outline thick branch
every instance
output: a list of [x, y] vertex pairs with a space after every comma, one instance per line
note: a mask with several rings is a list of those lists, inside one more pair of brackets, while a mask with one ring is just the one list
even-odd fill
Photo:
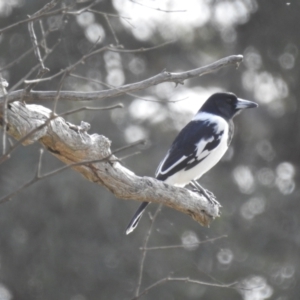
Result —
[[[121, 165], [115, 156], [111, 155], [110, 145], [111, 143], [106, 137], [96, 134], [90, 135], [85, 132], [79, 132], [73, 128], [76, 127], [67, 122], [62, 117], [58, 117], [49, 122], [41, 129], [37, 131], [22, 144], [27, 145], [38, 140], [54, 155], [66, 164], [78, 163], [84, 161], [97, 160], [107, 158], [102, 162], [74, 166], [73, 169], [79, 172], [87, 179], [103, 186], [109, 190], [117, 197], [123, 199], [129, 199], [159, 203], [173, 208], [177, 210], [190, 215], [195, 220], [203, 225], [208, 226], [214, 217], [219, 216], [219, 211], [217, 206], [211, 206], [205, 198], [184, 188], [179, 188], [172, 186], [166, 184], [153, 178], [136, 176], [135, 174]], [[35, 105], [26, 105], [20, 102], [16, 102], [9, 105], [7, 112], [8, 133], [18, 140], [48, 120], [52, 112], [43, 106]], [[1, 110], [0, 119], [4, 118]]]
[[[93, 92], [62, 91], [60, 91], [60, 101], [68, 100], [75, 101], [84, 101], [99, 100], [107, 98], [116, 97], [127, 93], [139, 91], [164, 82], [173, 82], [177, 84], [183, 84], [186, 79], [198, 77], [211, 72], [216, 71], [223, 67], [230, 65], [239, 65], [243, 59], [243, 55], [234, 55], [219, 60], [209, 65], [192, 70], [178, 73], [172, 73], [164, 71], [152, 77], [136, 83], [129, 84], [116, 88]], [[57, 95], [57, 91], [31, 91], [27, 93], [23, 90], [18, 90], [8, 94], [8, 102], [18, 101], [22, 100], [28, 103], [53, 100]], [[4, 101], [3, 97], [0, 98], [0, 102]]]

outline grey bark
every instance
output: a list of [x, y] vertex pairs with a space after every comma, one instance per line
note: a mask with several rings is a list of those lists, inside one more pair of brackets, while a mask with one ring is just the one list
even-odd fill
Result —
[[[232, 64], [238, 64], [243, 60], [241, 54], [225, 58], [207, 66], [181, 73], [170, 73], [165, 71], [153, 77], [140, 82], [126, 85], [118, 88], [91, 93], [87, 93], [68, 91], [31, 91], [27, 93], [23, 90], [13, 92], [0, 97], [0, 120], [3, 125], [5, 115], [7, 122], [7, 133], [18, 141], [28, 135], [26, 139], [21, 142], [24, 146], [38, 141], [55, 156], [66, 164], [71, 165], [73, 169], [80, 173], [87, 179], [107, 188], [118, 198], [159, 203], [170, 207], [189, 215], [202, 225], [208, 226], [215, 217], [219, 216], [219, 206], [210, 204], [204, 197], [187, 189], [171, 186], [150, 177], [140, 177], [122, 165], [111, 151], [111, 142], [107, 137], [97, 134], [90, 135], [79, 127], [67, 122], [61, 117], [57, 116], [53, 117], [51, 110], [37, 104], [25, 104], [24, 101], [29, 102], [48, 100], [54, 100], [59, 94], [59, 100], [71, 100], [75, 101], [84, 100], [97, 100], [121, 95], [126, 93], [143, 89], [166, 81], [178, 83], [183, 83], [185, 79], [202, 75]], [[4, 102], [9, 103], [6, 111]], [[79, 166], [80, 162], [87, 162]], [[94, 160], [102, 160], [97, 162]]]

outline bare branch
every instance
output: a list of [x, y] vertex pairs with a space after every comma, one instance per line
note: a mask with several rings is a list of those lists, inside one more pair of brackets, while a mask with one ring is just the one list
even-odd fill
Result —
[[43, 147], [42, 149], [41, 147], [40, 152], [38, 165], [37, 169], [36, 176], [38, 179], [41, 175], [42, 159], [44, 151]]
[[88, 11], [99, 2], [99, 0], [95, 0], [87, 6], [79, 10], [75, 11], [66, 11], [63, 13], [70, 15], [76, 15], [76, 16], [81, 14], [87, 11]]
[[[52, 110], [52, 114], [53, 116], [56, 112], [58, 101], [60, 99], [60, 95], [64, 80], [65, 80], [67, 75], [78, 65], [76, 64], [74, 64], [74, 65], [68, 68], [68, 72], [64, 72], [62, 77], [59, 83], [59, 84], [56, 96], [54, 100], [53, 111]], [[99, 41], [96, 41], [89, 51], [89, 54], [95, 48], [98, 42]]]
[[[40, 66], [39, 62], [37, 65], [36, 65], [22, 78], [13, 86], [9, 89], [13, 91], [22, 84], [23, 84], [26, 78], [27, 78], [37, 70]], [[58, 39], [54, 46], [50, 49], [49, 49], [48, 53], [45, 54], [43, 58], [43, 61], [45, 61], [49, 56], [56, 48], [60, 43], [61, 41], [62, 40]], [[25, 89], [26, 90], [20, 90], [25, 94], [29, 92]], [[22, 101], [23, 101], [21, 97], [19, 100]], [[1, 103], [1, 99], [0, 101]], [[55, 93], [56, 95], [56, 92]]]
[[4, 96], [3, 111], [2, 125], [3, 129], [2, 138], [2, 143], [3, 147], [2, 151], [3, 155], [6, 151], [7, 132], [7, 109], [8, 101], [7, 92], [6, 88], [8, 85], [7, 81], [3, 78], [2, 77], [0, 72], [0, 95]]
[[146, 247], [140, 247], [140, 250], [148, 250], [146, 251], [153, 250], [164, 250], [180, 248], [185, 248], [197, 246], [201, 244], [207, 243], [209, 242], [213, 242], [220, 239], [228, 237], [227, 235], [223, 235], [218, 237], [204, 240], [196, 243], [191, 243], [186, 245], [180, 244], [182, 245], [174, 245], [164, 246], [150, 247], [144, 248]]
[[38, 44], [37, 38], [34, 29], [34, 24], [33, 22], [29, 22], [28, 25], [29, 34], [32, 42], [35, 55], [37, 58], [40, 64], [43, 71], [44, 72], [49, 71], [49, 69], [44, 66], [43, 60], [41, 56], [40, 50]]
[[238, 283], [239, 282], [235, 282], [228, 284], [222, 284], [212, 283], [196, 280], [191, 279], [187, 277], [167, 277], [158, 281], [151, 285], [138, 295], [131, 299], [131, 300], [135, 300], [140, 298], [143, 295], [147, 293], [152, 289], [160, 285], [164, 284], [168, 282], [177, 282], [190, 283], [207, 286], [222, 288], [229, 288], [233, 289]]
[[37, 16], [30, 17], [27, 19], [19, 21], [4, 28], [0, 29], [0, 34], [13, 28], [23, 24], [37, 20], [43, 17], [57, 15], [59, 15], [65, 12], [66, 10], [66, 8], [61, 8], [54, 11], [49, 12], [37, 15]]
[[44, 48], [46, 54], [47, 54], [49, 50], [47, 44], [46, 36], [46, 32], [44, 28], [43, 22], [40, 18], [39, 23], [42, 35], [42, 41], [40, 43], [41, 47]]
[[123, 150], [134, 147], [135, 146], [143, 143], [143, 141], [139, 141], [137, 142], [136, 142], [116, 150], [108, 157], [102, 159], [96, 160], [84, 161], [64, 166], [60, 168], [41, 175], [41, 161], [43, 153], [43, 149], [40, 150], [39, 163], [38, 161], [37, 171], [33, 178], [12, 192], [5, 196], [0, 199], [0, 204], [4, 203], [10, 200], [26, 188], [30, 187], [32, 185], [37, 182], [42, 180], [53, 176], [66, 170], [74, 167], [88, 164], [101, 162], [106, 161], [108, 160], [113, 153], [117, 153]]
[[[5, 152], [3, 152], [3, 154], [0, 158], [0, 163], [1, 163], [10, 157], [10, 154], [19, 146], [23, 143], [30, 137], [34, 135], [37, 132], [41, 130], [46, 126], [48, 125], [50, 121], [56, 118], [70, 115], [78, 112], [87, 110], [88, 111], [109, 110], [117, 108], [123, 108], [123, 105], [120, 103], [115, 105], [106, 107], [83, 107], [65, 112], [59, 115], [56, 115], [52, 113], [46, 121], [30, 131], [20, 139]], [[68, 124], [71, 129], [78, 128], [79, 130], [78, 126], [73, 125], [69, 123]]]
[[44, 5], [39, 11], [35, 12], [33, 16], [32, 17], [42, 16], [42, 15], [50, 10], [56, 6], [60, 0], [53, 0], [49, 2]]
[[60, 117], [69, 115], [83, 111], [93, 111], [106, 110], [110, 110], [118, 108], [124, 108], [124, 105], [122, 103], [118, 103], [118, 104], [110, 106], [104, 107], [83, 107], [76, 109], [65, 112], [59, 115]]
[[87, 9], [88, 12], [91, 12], [96, 14], [105, 15], [109, 17], [112, 17], [122, 19], [131, 20], [131, 17], [121, 16], [122, 15], [107, 13], [96, 10], [91, 9]]
[[19, 21], [4, 28], [0, 29], [0, 34], [13, 28], [26, 23], [35, 21], [40, 19], [44, 17], [47, 17], [55, 15], [65, 15], [69, 14], [78, 15], [92, 7], [99, 2], [95, 1], [91, 4], [86, 7], [81, 9], [77, 11], [71, 11], [67, 10], [70, 9], [75, 5], [71, 5], [68, 7], [63, 7], [55, 10], [49, 11], [50, 10], [61, 0], [53, 0], [45, 5], [42, 9], [37, 12], [32, 16], [26, 19]]
[[160, 212], [162, 207], [163, 206], [159, 205], [151, 219], [151, 224], [148, 231], [144, 241], [142, 256], [140, 266], [138, 282], [135, 294], [135, 296], [138, 296], [139, 294], [143, 276], [144, 265], [146, 256], [149, 239], [151, 235], [156, 218]]
[[[32, 52], [33, 52], [36, 46], [34, 46], [33, 47], [29, 49], [12, 61], [6, 65], [1, 68], [0, 71], [1, 72], [19, 63], [27, 56]], [[49, 31], [45, 32], [44, 31], [43, 36], [45, 40], [48, 35], [49, 35]], [[37, 46], [43, 46], [43, 39]], [[48, 53], [49, 49], [47, 49], [46, 53]]]
[[[49, 77], [41, 79], [37, 79], [29, 80], [25, 81], [26, 84], [29, 84], [42, 82], [51, 80], [59, 76], [64, 74], [69, 73], [73, 70], [79, 65], [81, 64], [89, 58], [93, 56], [102, 52], [107, 51], [125, 53], [135, 53], [151, 51], [172, 43], [171, 41], [156, 46], [148, 48], [141, 48], [133, 50], [128, 50], [122, 49], [118, 47], [105, 46], [101, 48], [94, 51], [91, 51], [87, 54], [82, 56], [77, 62], [70, 66]], [[97, 44], [95, 43], [94, 47]]]
[[[203, 197], [186, 189], [168, 185], [153, 178], [147, 177], [138, 177], [131, 171], [122, 166], [117, 159], [112, 153], [110, 146], [111, 142], [105, 137], [97, 134], [89, 135], [86, 131], [78, 132], [70, 127], [69, 123], [59, 116], [49, 122], [49, 116], [52, 114], [51, 110], [39, 105], [25, 105], [24, 103], [16, 102], [9, 105], [7, 112], [8, 128], [8, 133], [16, 139], [21, 139], [33, 130], [41, 125], [45, 126], [29, 137], [23, 142], [24, 146], [38, 141], [55, 156], [67, 165], [75, 164], [89, 161], [106, 159], [105, 161], [90, 163], [86, 165], [73, 165], [71, 168], [81, 173], [87, 179], [103, 186], [109, 190], [117, 197], [123, 199], [160, 203], [192, 216], [192, 218], [201, 224], [207, 226], [213, 219], [219, 215], [219, 207], [213, 206]], [[3, 112], [0, 110], [0, 119], [3, 119]], [[46, 126], [44, 124], [48, 122]]]
[[[82, 79], [87, 81], [96, 83], [102, 86], [113, 88], [117, 88], [116, 87], [101, 81], [86, 77], [70, 73], [70, 77], [72, 77]], [[162, 101], [160, 100], [156, 100], [142, 97], [139, 95], [131, 93], [127, 93], [125, 94], [148, 102], [154, 102], [161, 103]], [[163, 101], [165, 103], [174, 103], [182, 101], [188, 99], [188, 97], [187, 97], [175, 100], [173, 100]]]
[[[226, 66], [239, 64], [243, 59], [243, 55], [235, 55], [226, 57], [206, 66], [184, 72], [176, 73], [172, 73], [165, 71], [145, 80], [138, 82], [121, 86], [121, 87], [99, 91], [93, 92], [60, 91], [60, 101], [87, 101], [100, 100], [120, 96], [132, 92], [139, 91], [158, 84], [165, 82], [183, 83], [187, 79], [198, 77], [218, 70]], [[24, 90], [18, 90], [8, 94], [8, 102], [18, 101], [18, 100], [22, 99], [28, 103], [33, 102], [37, 102], [53, 100], [58, 92], [54, 91], [32, 91], [29, 93], [24, 93]], [[5, 100], [1, 97], [0, 97], [0, 102]]]
[[[37, 78], [42, 78], [46, 73], [50, 71], [49, 69], [44, 66], [44, 60], [42, 59], [38, 43], [36, 35], [34, 29], [34, 22], [29, 22], [28, 25], [29, 34], [33, 45], [34, 53], [39, 62], [41, 67], [38, 73]], [[26, 91], [28, 92], [29, 91], [35, 87], [35, 84], [31, 84], [26, 87]], [[46, 5], [42, 10], [36, 13], [37, 14], [41, 13], [42, 12], [47, 9], [45, 7], [49, 8], [53, 7], [50, 5]], [[52, 1], [53, 6], [56, 1]], [[50, 4], [51, 4], [51, 3], [47, 3]]]
[[149, 9], [155, 10], [160, 12], [171, 13], [186, 12], [186, 10], [168, 10], [162, 9], [157, 7], [157, 8], [149, 6], [148, 6], [143, 3], [137, 2], [139, 1], [129, 0], [132, 2], [139, 5]]
[[116, 45], [119, 45], [120, 44], [115, 31], [112, 26], [110, 21], [107, 15], [105, 13], [104, 17], [112, 34], [116, 43]]
[[[49, 114], [49, 118], [43, 123], [43, 122], [39, 124], [40, 125], [35, 127], [24, 135], [14, 144], [5, 152], [3, 154], [0, 158], [0, 163], [1, 163], [9, 158], [10, 158], [11, 153], [19, 146], [22, 144], [26, 144], [26, 142], [30, 137], [33, 138], [34, 138], [36, 133], [41, 131], [44, 127], [48, 125], [51, 120], [59, 116], [52, 115], [51, 117]], [[6, 110], [4, 104], [3, 115], [4, 115]]]

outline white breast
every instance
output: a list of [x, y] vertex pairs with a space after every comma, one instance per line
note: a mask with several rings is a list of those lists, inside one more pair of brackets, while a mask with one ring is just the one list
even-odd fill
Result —
[[[188, 170], [183, 170], [167, 178], [166, 183], [178, 186], [184, 186], [188, 184], [191, 180], [198, 179], [220, 161], [220, 160], [228, 149], [228, 144], [229, 126], [227, 122], [221, 117], [209, 114], [201, 114], [201, 120], [207, 120], [211, 122], [216, 124], [216, 133], [223, 132], [219, 145], [211, 151], [203, 150], [206, 144], [212, 141], [211, 139], [207, 139], [206, 143], [202, 140], [197, 146], [198, 158], [204, 158], [207, 154], [207, 158], [205, 158], [197, 165], [195, 167]], [[200, 120], [199, 115], [196, 115], [193, 120]]]

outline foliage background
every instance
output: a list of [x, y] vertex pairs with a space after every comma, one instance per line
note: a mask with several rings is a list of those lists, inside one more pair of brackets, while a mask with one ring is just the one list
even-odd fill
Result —
[[[68, 121], [78, 124], [83, 120], [92, 124], [91, 132], [97, 132], [111, 138], [113, 150], [141, 138], [149, 140], [147, 146], [141, 148], [141, 154], [126, 159], [123, 163], [137, 174], [153, 176], [156, 167], [176, 135], [211, 93], [222, 90], [232, 91], [242, 98], [257, 101], [260, 105], [259, 109], [245, 112], [235, 119], [236, 131], [232, 146], [222, 161], [200, 180], [203, 185], [213, 191], [223, 206], [221, 218], [215, 220], [210, 228], [203, 228], [183, 214], [164, 208], [155, 223], [150, 242], [150, 246], [187, 245], [178, 249], [149, 251], [146, 258], [142, 290], [151, 284], [169, 275], [223, 283], [238, 281], [247, 289], [242, 291], [171, 282], [152, 289], [143, 299], [263, 299], [270, 298], [279, 300], [296, 299], [300, 293], [299, 280], [300, 259], [299, 254], [300, 233], [299, 214], [299, 150], [300, 144], [299, 125], [299, 23], [300, 3], [296, 1], [216, 0], [173, 0], [136, 2], [127, 0], [104, 0], [93, 6], [94, 10], [130, 18], [108, 17], [115, 34], [126, 50], [154, 46], [173, 39], [172, 44], [147, 52], [122, 54], [106, 52], [90, 59], [76, 69], [75, 74], [116, 86], [141, 80], [156, 74], [165, 69], [175, 72], [196, 68], [228, 55], [244, 54], [244, 63], [237, 69], [228, 67], [214, 74], [187, 81], [184, 86], [176, 87], [170, 83], [162, 84], [140, 92], [139, 96], [124, 96], [88, 105], [103, 106], [122, 101], [126, 108], [109, 112], [84, 112], [68, 117]], [[104, 299], [132, 299], [136, 287], [141, 256], [140, 250], [150, 223], [146, 214], [137, 230], [130, 237], [124, 234], [125, 227], [139, 203], [115, 199], [108, 191], [85, 180], [73, 171], [69, 170], [57, 176], [40, 182], [27, 189], [0, 208], [0, 299], [60, 299], [81, 300]], [[87, 13], [79, 15], [52, 16], [43, 19], [44, 27], [52, 30], [46, 41], [50, 48], [61, 38], [60, 42], [45, 64], [53, 74], [75, 62], [92, 47], [100, 35], [99, 47], [116, 43], [105, 17], [96, 13]], [[37, 164], [40, 145], [36, 144], [26, 147], [19, 147], [0, 169], [1, 195], [5, 195], [33, 176]], [[3, 33], [0, 37], [0, 64], [2, 68], [32, 47], [26, 23]], [[0, 28], [4, 27], [24, 19], [41, 8], [47, 1], [22, 0], [6, 1], [0, 2]], [[13, 89], [22, 88], [24, 84], [14, 87], [38, 61], [32, 53], [2, 73]], [[64, 89], [86, 91], [104, 89], [103, 85], [70, 76], [65, 82]], [[62, 164], [46, 152], [43, 159], [43, 171], [53, 170]], [[56, 90], [59, 82], [55, 79], [38, 85], [35, 90]], [[89, 5], [91, 1], [60, 1], [59, 6], [74, 4], [74, 11]], [[190, 248], [187, 243], [223, 236], [228, 237]], [[60, 111], [78, 107], [76, 103], [60, 103]], [[36, 22], [37, 36], [42, 37]], [[141, 98], [155, 100], [159, 102], [146, 101]], [[148, 211], [156, 210], [154, 204]]]

